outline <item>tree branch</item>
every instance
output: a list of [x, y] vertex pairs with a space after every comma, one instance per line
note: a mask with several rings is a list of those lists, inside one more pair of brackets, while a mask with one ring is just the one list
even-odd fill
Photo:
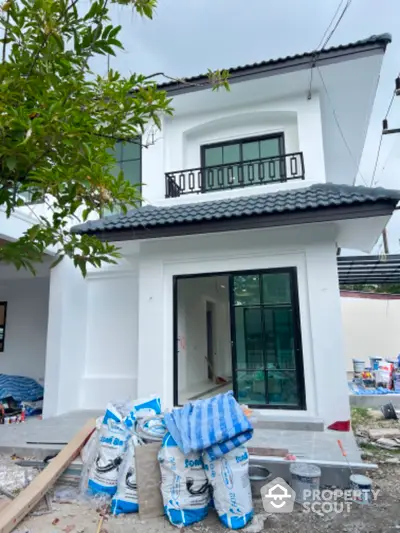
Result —
[[[50, 30], [48, 34], [46, 34], [45, 38], [38, 49], [37, 50], [34, 56], [32, 64], [29, 70], [27, 76], [27, 80], [31, 75], [32, 73], [37, 60], [41, 52], [46, 45], [52, 33]], [[68, 12], [71, 9], [77, 4], [78, 0], [73, 0], [67, 7], [63, 13], [58, 17], [57, 22], [58, 24]]]
[[5, 63], [6, 55], [6, 51], [8, 32], [8, 26], [10, 17], [10, 13], [11, 12], [7, 11], [6, 23], [4, 27], [4, 33], [3, 37], [4, 41], [3, 40], [2, 59], [2, 63]]

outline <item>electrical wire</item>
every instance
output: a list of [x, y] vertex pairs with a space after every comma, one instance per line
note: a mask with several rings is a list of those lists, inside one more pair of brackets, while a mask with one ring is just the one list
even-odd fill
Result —
[[324, 42], [324, 40], [328, 33], [342, 6], [345, 1], [346, 0], [341, 0], [338, 6], [337, 7], [335, 12], [331, 20], [322, 37], [317, 47], [316, 46], [316, 50], [318, 50]]
[[[372, 187], [372, 186], [377, 184], [377, 181], [374, 181], [378, 165], [381, 150], [383, 139], [383, 131], [381, 131], [381, 133], [376, 157], [373, 171], [369, 186]], [[386, 120], [387, 119], [391, 109], [396, 93], [394, 89], [391, 99], [384, 119]]]
[[[349, 8], [352, 2], [352, 0], [347, 0], [347, 2], [343, 9], [332, 30], [326, 39], [321, 49], [322, 50], [325, 48], [337, 29], [345, 14]], [[342, 4], [344, 2], [341, 2], [341, 6]]]
[[[325, 31], [319, 43], [314, 52], [310, 67], [310, 76], [308, 92], [307, 97], [310, 101], [312, 93], [313, 71], [315, 67], [320, 54], [327, 45], [337, 29], [346, 12], [350, 6], [353, 0], [341, 0], [337, 7], [333, 16], [330, 21], [328, 26]], [[347, 2], [340, 15], [328, 36], [329, 31], [345, 1]]]
[[316, 64], [316, 68], [319, 75], [325, 92], [332, 111], [333, 116], [339, 132], [345, 145], [351, 159], [353, 163], [357, 170], [357, 176], [359, 174], [366, 187], [368, 185], [363, 175], [360, 170], [355, 158], [347, 141], [341, 126], [335, 109], [327, 87], [320, 68]]

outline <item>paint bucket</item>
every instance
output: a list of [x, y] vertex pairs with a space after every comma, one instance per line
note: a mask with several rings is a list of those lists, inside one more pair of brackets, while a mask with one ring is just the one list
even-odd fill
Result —
[[261, 498], [261, 489], [268, 481], [271, 476], [270, 471], [266, 468], [262, 466], [254, 465], [249, 464], [249, 476], [253, 499]]
[[370, 357], [370, 365], [373, 371], [378, 370], [379, 370], [379, 362], [383, 360], [382, 359], [381, 357]]
[[392, 419], [397, 420], [398, 418], [396, 411], [392, 403], [393, 402], [388, 402], [388, 403], [382, 406], [381, 407], [381, 411], [384, 416], [385, 419]]
[[313, 501], [314, 497], [313, 491], [319, 490], [321, 474], [321, 469], [315, 465], [303, 463], [293, 463], [290, 465], [291, 481], [291, 485], [296, 494], [295, 502], [299, 503], [303, 503], [306, 501]]
[[354, 373], [359, 374], [363, 372], [364, 370], [365, 365], [365, 361], [357, 359], [353, 359], [353, 369]]
[[353, 491], [352, 500], [356, 503], [363, 505], [369, 505], [372, 500], [372, 493], [371, 491], [372, 483], [371, 479], [363, 475], [355, 474], [350, 476], [350, 482], [351, 490]]

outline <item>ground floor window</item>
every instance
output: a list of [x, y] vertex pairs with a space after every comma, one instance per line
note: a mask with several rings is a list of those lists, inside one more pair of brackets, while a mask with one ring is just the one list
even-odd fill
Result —
[[263, 408], [305, 409], [304, 380], [296, 268], [217, 274], [176, 278], [174, 284], [174, 314], [175, 350], [174, 378], [175, 404], [180, 405], [189, 400], [207, 397], [233, 388], [239, 402]]

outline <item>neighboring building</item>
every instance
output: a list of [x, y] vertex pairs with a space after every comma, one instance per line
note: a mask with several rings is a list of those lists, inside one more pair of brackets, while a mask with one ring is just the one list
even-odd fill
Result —
[[341, 290], [341, 297], [342, 319], [343, 324], [345, 352], [346, 360], [346, 369], [350, 376], [353, 370], [352, 358], [364, 360], [366, 366], [369, 366], [369, 357], [380, 357], [395, 361], [400, 353], [400, 337], [399, 333], [400, 315], [400, 294], [384, 294]]
[[75, 227], [75, 232], [87, 232], [119, 244], [123, 257], [118, 265], [89, 270], [86, 280], [65, 260], [51, 272], [45, 382], [45, 417], [80, 408], [103, 408], [108, 400], [160, 393], [166, 408], [233, 387], [239, 401], [258, 408], [261, 417], [271, 414], [322, 420], [327, 424], [350, 419], [336, 257], [338, 247], [370, 251], [388, 221], [400, 197], [400, 192], [354, 186], [384, 53], [391, 36], [381, 35], [347, 45], [230, 69], [231, 92], [211, 90], [206, 76], [201, 75], [182, 82], [173, 82], [162, 85], [173, 99], [174, 117], [163, 117], [160, 138], [149, 148], [123, 159], [141, 172], [144, 206], [125, 215], [115, 215]]

